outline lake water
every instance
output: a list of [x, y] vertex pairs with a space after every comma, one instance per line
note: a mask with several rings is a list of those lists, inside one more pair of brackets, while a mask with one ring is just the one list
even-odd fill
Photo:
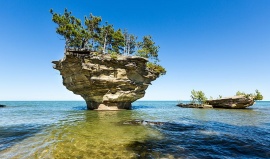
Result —
[[[173, 102], [167, 101], [163, 102], [159, 101], [152, 102], [141, 101], [133, 103], [133, 110], [119, 111], [90, 111], [86, 110], [85, 102], [78, 101], [70, 102], [42, 102], [35, 101], [31, 102], [0, 102], [8, 106], [4, 108], [0, 108], [0, 158], [26, 158], [98, 158], [170, 158], [270, 158], [270, 102], [258, 102], [253, 106], [247, 109], [238, 110], [222, 109], [194, 109], [182, 108], [175, 106], [178, 102]], [[147, 125], [125, 124], [130, 120], [137, 120], [165, 122], [163, 125]]]

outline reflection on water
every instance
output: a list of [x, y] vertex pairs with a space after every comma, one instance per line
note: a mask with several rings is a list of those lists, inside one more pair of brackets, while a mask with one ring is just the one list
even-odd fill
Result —
[[[22, 103], [18, 102], [8, 103], [2, 103], [13, 107], [4, 108], [0, 110], [0, 114], [3, 120], [0, 121], [0, 158], [238, 158], [270, 158], [270, 103], [257, 104], [250, 109], [240, 110], [218, 109], [188, 109], [180, 108], [175, 106], [176, 102], [137, 102], [133, 104], [133, 110], [127, 111], [87, 111], [83, 102], [46, 102]], [[166, 122], [161, 125], [157, 125], [123, 124], [127, 121], [136, 119], [151, 121], [155, 121]]]

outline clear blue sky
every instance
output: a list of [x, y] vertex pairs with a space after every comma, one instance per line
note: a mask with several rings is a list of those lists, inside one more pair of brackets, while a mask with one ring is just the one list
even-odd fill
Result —
[[270, 78], [270, 0], [147, 0], [126, 1], [120, 0], [5, 0], [0, 0], [0, 9], [1, 22], [0, 31], [0, 100], [83, 100], [80, 96], [75, 95], [62, 85], [62, 79], [58, 71], [52, 68], [51, 60], [58, 60], [63, 57], [64, 43], [55, 32], [56, 25], [51, 20], [49, 9], [53, 8], [55, 12], [63, 13], [64, 8], [68, 8], [78, 19], [90, 14], [102, 16], [103, 20], [113, 24], [115, 28], [127, 28], [129, 32], [139, 36], [151, 35], [160, 47], [160, 54], [161, 63], [167, 70], [167, 74], [153, 82], [146, 92], [145, 96], [142, 100], [180, 100], [190, 99], [190, 93], [192, 89], [205, 91], [206, 95], [215, 97], [219, 95], [230, 96], [239, 90], [250, 93], [259, 88], [266, 100], [270, 100], [270, 90], [269, 86]]

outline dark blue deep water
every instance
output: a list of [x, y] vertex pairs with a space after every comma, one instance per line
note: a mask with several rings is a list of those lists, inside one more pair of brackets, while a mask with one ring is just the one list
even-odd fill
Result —
[[[85, 102], [78, 101], [70, 102], [51, 102], [47, 101], [41, 102], [36, 101], [30, 102], [0, 102], [8, 107], [0, 108], [0, 158], [113, 158], [270, 158], [270, 102], [258, 102], [254, 105], [246, 109], [194, 109], [182, 108], [175, 106], [178, 102], [163, 101], [142, 101], [133, 103], [133, 110], [103, 112], [105, 111], [90, 111], [86, 110]], [[129, 124], [135, 120], [140, 120], [165, 123], [156, 125], [150, 124]]]

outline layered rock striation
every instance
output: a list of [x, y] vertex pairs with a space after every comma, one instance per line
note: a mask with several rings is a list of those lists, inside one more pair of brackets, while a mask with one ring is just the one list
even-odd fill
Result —
[[64, 58], [58, 61], [53, 61], [54, 68], [60, 71], [63, 79], [63, 85], [75, 94], [82, 96], [87, 104], [87, 108], [91, 110], [108, 110], [131, 109], [131, 103], [145, 96], [145, 91], [148, 87], [159, 75], [156, 73], [147, 69], [146, 65], [148, 60], [144, 58], [135, 56], [123, 56], [121, 55], [113, 56], [109, 54], [102, 54], [85, 52], [85, 53], [66, 52]]
[[238, 96], [235, 96], [231, 97], [224, 98], [212, 100], [208, 100], [205, 102], [214, 107], [212, 108], [229, 108], [240, 109], [248, 107], [253, 105], [255, 102], [253, 98], [253, 97]]

